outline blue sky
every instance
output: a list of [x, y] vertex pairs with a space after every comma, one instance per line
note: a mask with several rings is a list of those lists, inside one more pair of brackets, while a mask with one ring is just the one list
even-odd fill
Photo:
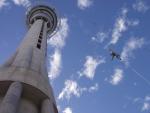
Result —
[[[55, 7], [59, 15], [60, 23], [58, 31], [52, 38], [48, 40], [48, 58], [47, 63], [50, 82], [53, 86], [56, 99], [59, 110], [60, 113], [150, 113], [150, 68], [149, 70], [150, 62], [149, 58], [150, 56], [150, 38], [149, 40], [150, 32], [149, 33], [150, 25], [150, 0], [44, 0], [49, 5]], [[37, 0], [0, 0], [0, 36], [1, 34], [0, 49], [1, 53], [0, 58], [0, 64], [4, 63], [15, 51], [22, 40], [27, 31], [27, 28], [25, 22], [26, 18], [25, 14], [28, 8], [29, 7], [36, 3]], [[109, 54], [108, 48], [112, 48], [121, 55], [122, 61], [115, 60], [111, 62], [111, 58]]]

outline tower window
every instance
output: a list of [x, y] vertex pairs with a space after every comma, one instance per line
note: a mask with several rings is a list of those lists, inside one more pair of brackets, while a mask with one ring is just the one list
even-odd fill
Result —
[[50, 23], [49, 24], [48, 22], [47, 27], [50, 28]]
[[42, 42], [39, 38], [38, 42], [41, 43]]
[[38, 49], [41, 49], [41, 44], [38, 43], [37, 46]]
[[42, 18], [46, 23], [48, 20], [48, 19], [44, 17]]
[[42, 39], [42, 36], [39, 36], [40, 39]]
[[38, 50], [39, 49], [41, 49], [42, 37], [43, 39], [42, 35], [43, 37], [43, 33], [44, 21], [43, 23], [39, 37], [37, 45]]

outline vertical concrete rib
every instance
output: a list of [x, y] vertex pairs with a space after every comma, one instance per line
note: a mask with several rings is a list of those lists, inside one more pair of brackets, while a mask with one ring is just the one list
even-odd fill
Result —
[[16, 113], [18, 105], [18, 101], [19, 102], [22, 91], [22, 84], [19, 82], [13, 82], [10, 86], [5, 96], [2, 101], [0, 108], [0, 113]]
[[[18, 50], [18, 52], [15, 59], [13, 63], [13, 66], [15, 66], [29, 69], [30, 68], [36, 71], [40, 70], [38, 69], [40, 64], [40, 63], [36, 61], [40, 61], [41, 60], [37, 59], [36, 58], [40, 58], [41, 55], [40, 55], [39, 51], [34, 51], [35, 49], [33, 48], [36, 48], [38, 37], [39, 37], [39, 33], [40, 33], [43, 21], [44, 20], [37, 20], [32, 26], [29, 30], [23, 41]], [[32, 59], [32, 57], [36, 56], [34, 57], [36, 57], [35, 59]], [[35, 61], [32, 61], [33, 60]]]
[[56, 113], [54, 111], [52, 102], [48, 99], [45, 99], [42, 104], [41, 113]]

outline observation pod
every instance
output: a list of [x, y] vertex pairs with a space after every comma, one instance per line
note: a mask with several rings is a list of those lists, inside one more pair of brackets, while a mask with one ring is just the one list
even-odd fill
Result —
[[40, 19], [44, 21], [47, 25], [47, 33], [50, 34], [54, 32], [56, 28], [58, 23], [58, 19], [54, 8], [53, 9], [47, 6], [41, 5], [37, 6], [36, 6], [31, 9], [27, 14], [27, 18], [26, 22], [28, 27], [30, 28], [34, 23], [35, 21]]
[[57, 28], [58, 20], [57, 16], [54, 10], [48, 6], [42, 5], [38, 5], [34, 7], [29, 11], [28, 10], [27, 16], [26, 23], [29, 29], [20, 45], [19, 46], [16, 50], [16, 51], [0, 68], [0, 113], [58, 113], [52, 87], [49, 83], [49, 81], [46, 62], [47, 54], [47, 37], [55, 32], [56, 28]]

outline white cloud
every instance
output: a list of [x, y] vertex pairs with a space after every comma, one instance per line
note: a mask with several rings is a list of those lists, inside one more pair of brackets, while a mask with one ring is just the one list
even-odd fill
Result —
[[107, 32], [99, 32], [94, 36], [92, 37], [92, 41], [98, 42], [99, 43], [103, 43], [106, 38], [108, 38], [109, 33]]
[[111, 78], [110, 83], [113, 85], [117, 85], [122, 81], [123, 77], [123, 70], [118, 68], [116, 69], [115, 70], [115, 71]]
[[50, 62], [50, 66], [49, 71], [48, 69], [50, 79], [52, 80], [58, 77], [61, 71], [61, 69], [62, 65], [61, 67], [62, 62], [61, 64], [62, 60], [61, 50], [65, 45], [66, 39], [68, 36], [69, 27], [68, 23], [68, 19], [66, 18], [62, 18], [61, 20], [61, 24], [59, 29], [57, 33], [52, 37], [48, 40], [48, 44], [53, 47], [54, 47], [54, 54], [52, 54], [49, 60]]
[[99, 85], [96, 83], [95, 85], [90, 87], [88, 90], [89, 92], [93, 92], [98, 90], [99, 89]]
[[141, 101], [141, 98], [134, 98], [133, 101], [135, 103]]
[[61, 112], [61, 106], [57, 104], [57, 108], [58, 112]]
[[146, 96], [145, 99], [145, 101], [150, 101], [150, 96]]
[[128, 20], [127, 23], [129, 26], [135, 26], [139, 25], [140, 21], [138, 20]]
[[64, 109], [63, 113], [72, 113], [72, 109], [69, 107], [68, 107]]
[[145, 2], [143, 1], [145, 0], [136, 0], [136, 1], [133, 5], [133, 7], [136, 11], [141, 12], [147, 12], [145, 11], [149, 10], [149, 8]]
[[58, 32], [52, 37], [48, 40], [48, 44], [52, 46], [53, 47], [57, 48], [61, 48], [64, 47], [66, 39], [68, 36], [69, 29], [68, 20], [67, 18], [63, 18], [59, 21], [61, 21], [60, 25], [61, 24], [59, 27], [60, 27]]
[[150, 103], [146, 102], [144, 102], [144, 103], [141, 110], [144, 111], [149, 111], [150, 109]]
[[80, 87], [78, 83], [76, 81], [70, 80], [66, 80], [64, 85], [66, 86], [62, 89], [62, 90], [58, 97], [58, 99], [62, 99], [66, 98], [67, 100], [71, 100], [69, 99], [73, 96], [79, 97], [84, 93], [82, 92], [86, 92], [90, 93], [94, 92], [98, 90], [99, 86], [97, 83], [93, 86], [91, 86], [88, 88], [84, 87]]
[[0, 0], [0, 9], [7, 5], [9, 4], [5, 1], [7, 0]]
[[149, 111], [150, 109], [150, 96], [146, 96], [144, 100], [144, 102], [141, 110], [144, 111]]
[[80, 89], [76, 81], [70, 80], [66, 80], [65, 82], [65, 86], [60, 94], [59, 93], [58, 99], [63, 99], [64, 97], [69, 100], [71, 97], [73, 95], [77, 97], [81, 96], [80, 95]]
[[121, 57], [122, 59], [125, 63], [126, 64], [128, 65], [129, 63], [129, 58], [133, 56], [133, 51], [137, 49], [142, 47], [144, 43], [144, 38], [133, 38], [129, 39], [129, 40], [125, 45], [121, 54]]
[[93, 0], [77, 0], [78, 7], [83, 10], [84, 9], [91, 6], [93, 2], [91, 1]]
[[145, 98], [136, 98], [132, 101], [135, 103], [136, 103], [140, 104], [141, 110], [141, 111], [145, 112], [143, 111], [150, 111], [150, 96], [145, 96]]
[[112, 31], [112, 39], [111, 40], [106, 47], [109, 45], [113, 44], [114, 45], [117, 43], [122, 36], [123, 33], [128, 30], [130, 26], [134, 27], [138, 25], [139, 25], [140, 21], [136, 19], [137, 20], [131, 20], [127, 18], [128, 9], [126, 8], [122, 8], [121, 14], [117, 18], [115, 22], [114, 27]]
[[49, 60], [50, 64], [50, 69], [48, 71], [48, 75], [51, 80], [52, 80], [58, 77], [59, 74], [61, 69], [61, 61], [62, 63], [61, 58], [61, 53], [57, 48], [54, 52], [54, 54], [52, 56], [51, 55]]
[[123, 35], [121, 34], [127, 30], [127, 22], [126, 24], [127, 20], [126, 17], [128, 10], [125, 8], [123, 8], [121, 12], [121, 14], [116, 20], [113, 31], [112, 32], [112, 41], [111, 39], [110, 44], [116, 44], [121, 36]]
[[28, 0], [11, 0], [13, 1], [15, 5], [22, 6], [26, 7], [27, 8], [31, 6], [31, 2]]
[[81, 73], [80, 71], [80, 76], [84, 76], [84, 74], [87, 78], [92, 79], [94, 78], [95, 73], [96, 69], [98, 66], [99, 65], [105, 63], [105, 62], [104, 58], [99, 57], [101, 58], [95, 58], [91, 56], [86, 56], [86, 60], [84, 65], [84, 69], [83, 69]]

